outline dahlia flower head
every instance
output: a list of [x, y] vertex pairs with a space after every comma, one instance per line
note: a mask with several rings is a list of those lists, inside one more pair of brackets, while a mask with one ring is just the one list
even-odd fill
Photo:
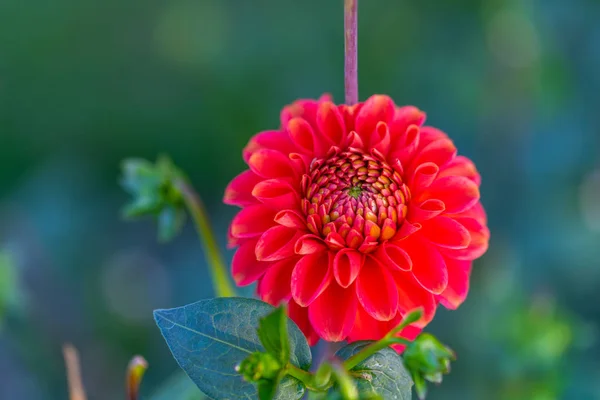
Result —
[[399, 334], [411, 341], [433, 317], [438, 303], [455, 310], [467, 297], [472, 262], [487, 250], [489, 234], [485, 212], [479, 200], [480, 176], [471, 160], [458, 154], [452, 141], [440, 130], [424, 125], [425, 113], [413, 106], [397, 107], [389, 96], [375, 95], [356, 105], [335, 105], [327, 94], [316, 100], [299, 100], [282, 109], [280, 129], [261, 132], [252, 137], [242, 153], [249, 168], [231, 181], [225, 192], [224, 203], [242, 207], [229, 226], [229, 245], [237, 248], [232, 261], [233, 278], [239, 286], [257, 282], [257, 292], [262, 300], [274, 305], [287, 302], [290, 315], [313, 345], [321, 338], [328, 341], [378, 340], [398, 324], [407, 313], [422, 307], [422, 318]]

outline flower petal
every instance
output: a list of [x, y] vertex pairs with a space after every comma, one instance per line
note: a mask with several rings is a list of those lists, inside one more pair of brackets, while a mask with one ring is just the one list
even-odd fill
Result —
[[467, 248], [471, 240], [471, 237], [468, 230], [462, 225], [454, 219], [443, 216], [439, 216], [424, 223], [420, 232], [431, 242], [439, 246], [454, 249], [463, 249]]
[[302, 236], [296, 241], [295, 250], [296, 254], [302, 255], [306, 255], [324, 251], [327, 247], [321, 238], [313, 234], [307, 234]]
[[274, 220], [275, 212], [262, 204], [252, 205], [244, 208], [233, 218], [230, 231], [231, 236], [235, 238], [248, 238], [258, 236], [275, 224]]
[[445, 289], [448, 283], [448, 271], [444, 259], [435, 246], [430, 244], [426, 241], [421, 239], [412, 239], [411, 245], [403, 246], [409, 254], [413, 264], [412, 272], [416, 280], [420, 283], [422, 287], [434, 294], [439, 294]]
[[294, 146], [288, 137], [284, 132], [272, 130], [273, 131], [267, 131], [261, 132], [252, 137], [246, 146], [243, 150], [243, 158], [247, 163], [252, 154], [261, 149], [269, 149], [278, 151], [282, 153], [286, 154], [295, 150]]
[[319, 106], [316, 117], [316, 123], [320, 132], [328, 142], [334, 145], [342, 147], [346, 144], [345, 142], [346, 130], [343, 116], [337, 107], [331, 102], [322, 102]]
[[425, 189], [430, 186], [437, 176], [439, 171], [439, 167], [435, 163], [431, 162], [425, 162], [425, 163], [418, 165], [414, 171], [409, 181], [409, 186], [414, 193], [416, 194], [421, 192]]
[[366, 101], [360, 110], [356, 118], [355, 125], [355, 129], [362, 138], [369, 138], [374, 131], [378, 122], [381, 121], [388, 123], [393, 119], [395, 111], [395, 107], [394, 103], [390, 97], [385, 95], [373, 95]]
[[237, 249], [232, 259], [232, 276], [237, 285], [243, 286], [247, 285], [255, 281], [262, 276], [272, 263], [267, 262], [257, 261], [255, 254], [255, 249], [257, 240], [247, 240]]
[[482, 256], [488, 249], [490, 233], [488, 228], [479, 221], [473, 218], [455, 218], [455, 220], [466, 228], [470, 235], [471, 239], [468, 247], [463, 249], [441, 249], [442, 253], [450, 257], [461, 260], [473, 260]]
[[430, 143], [423, 148], [417, 151], [416, 155], [411, 164], [415, 167], [425, 162], [432, 162], [441, 167], [447, 163], [455, 157], [457, 150], [452, 141], [447, 138], [441, 138]]
[[395, 243], [388, 242], [380, 245], [379, 249], [377, 251], [376, 256], [384, 265], [389, 267], [393, 269], [404, 271], [410, 271], [412, 268], [412, 261], [410, 257], [406, 251], [402, 249], [399, 245]]
[[292, 298], [288, 305], [288, 313], [289, 317], [293, 320], [303, 333], [307, 339], [310, 346], [314, 345], [318, 342], [319, 338], [318, 334], [314, 330], [311, 325], [308, 316], [308, 308], [299, 306]]
[[253, 153], [248, 160], [248, 164], [251, 170], [256, 174], [266, 179], [277, 178], [293, 178], [297, 174], [293, 164], [287, 155], [275, 150], [265, 149], [260, 149]]
[[449, 279], [447, 288], [438, 296], [441, 303], [448, 309], [456, 309], [463, 303], [467, 296], [469, 288], [469, 279], [472, 265], [472, 261], [463, 261], [450, 259], [446, 258], [446, 264], [448, 269]]
[[224, 198], [223, 201], [225, 204], [239, 206], [241, 207], [257, 203], [257, 199], [252, 196], [252, 191], [256, 184], [263, 180], [250, 170], [246, 170], [237, 176], [230, 182], [225, 190]]
[[283, 301], [291, 299], [291, 276], [298, 259], [297, 257], [292, 257], [273, 263], [260, 280], [257, 288], [257, 292], [262, 300], [272, 305], [277, 305]]
[[322, 252], [320, 253], [312, 254], [302, 257], [297, 263], [292, 275], [291, 284], [292, 295], [294, 299], [300, 306], [305, 307], [309, 306], [327, 287], [331, 281], [332, 275], [332, 268], [330, 264], [330, 252]]
[[270, 179], [268, 180], [264, 180], [256, 184], [252, 190], [252, 195], [262, 203], [277, 210], [286, 209], [294, 209], [299, 207], [300, 200], [297, 191], [293, 188], [291, 184], [283, 180], [277, 179]]
[[387, 321], [393, 318], [396, 314], [398, 306], [398, 292], [393, 278], [389, 271], [381, 266], [373, 257], [367, 256], [360, 273], [356, 280], [356, 292], [358, 300], [368, 314], [374, 318], [381, 321]]
[[319, 140], [310, 124], [307, 121], [300, 117], [295, 117], [288, 122], [286, 129], [291, 140], [302, 152], [309, 154], [315, 154], [315, 150], [319, 145]]
[[465, 177], [453, 176], [436, 179], [432, 185], [419, 196], [419, 200], [423, 201], [430, 198], [442, 200], [445, 204], [446, 212], [451, 213], [458, 213], [471, 207], [480, 199], [479, 187], [471, 180]]
[[294, 229], [278, 225], [269, 229], [263, 233], [257, 242], [255, 252], [256, 259], [260, 261], [276, 261], [295, 255], [295, 244], [301, 233]]
[[426, 221], [435, 217], [441, 214], [445, 211], [445, 205], [443, 201], [436, 199], [428, 199], [418, 205], [414, 203], [410, 204], [407, 216], [407, 219], [413, 222], [421, 222]]
[[296, 211], [292, 210], [283, 210], [275, 214], [274, 221], [279, 224], [291, 228], [305, 230], [306, 228], [306, 222], [304, 218]]
[[418, 308], [422, 308], [423, 312], [423, 317], [414, 324], [421, 327], [426, 326], [434, 317], [436, 309], [436, 305], [435, 296], [420, 285], [409, 272], [396, 272], [393, 273], [398, 290], [399, 300], [398, 306], [399, 312], [404, 315]]
[[480, 185], [481, 181], [481, 177], [472, 161], [466, 157], [462, 156], [456, 156], [453, 160], [446, 164], [440, 172], [439, 177], [450, 176], [462, 176], [466, 177], [470, 179], [478, 185]]
[[349, 287], [354, 282], [358, 275], [364, 262], [364, 258], [362, 254], [354, 250], [348, 249], [344, 249], [337, 252], [333, 261], [333, 270], [335, 278], [339, 285], [345, 288]]
[[334, 342], [343, 341], [351, 331], [354, 323], [357, 311], [357, 299], [353, 285], [347, 289], [342, 288], [333, 280], [328, 287], [309, 307], [309, 318], [313, 327], [320, 337], [327, 341]]

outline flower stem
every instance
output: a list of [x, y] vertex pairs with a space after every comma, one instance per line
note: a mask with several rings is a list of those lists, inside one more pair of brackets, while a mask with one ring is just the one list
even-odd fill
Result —
[[422, 315], [422, 309], [418, 309], [406, 315], [401, 323], [391, 330], [380, 340], [372, 343], [362, 349], [357, 353], [345, 360], [343, 364], [346, 370], [350, 370], [363, 361], [377, 352], [393, 344], [400, 344], [409, 345], [411, 342], [403, 338], [394, 336], [399, 333], [403, 328], [420, 319]]
[[295, 378], [304, 384], [304, 386], [310, 390], [314, 391], [318, 391], [322, 390], [314, 386], [314, 376], [312, 373], [299, 368], [290, 363], [286, 368], [285, 373]]
[[357, 6], [358, 0], [344, 0], [344, 21], [345, 43], [345, 103], [352, 106], [358, 102], [358, 93], [357, 38]]
[[81, 376], [81, 371], [78, 352], [71, 344], [65, 344], [63, 347], [63, 354], [66, 366], [69, 391], [69, 400], [85, 400], [87, 399]]
[[216, 243], [205, 208], [200, 198], [190, 185], [182, 179], [178, 179], [174, 183], [181, 193], [189, 212], [193, 219], [198, 233], [204, 246], [206, 256], [211, 272], [215, 294], [219, 297], [231, 297], [235, 296], [235, 290], [228, 277], [227, 269], [223, 258]]

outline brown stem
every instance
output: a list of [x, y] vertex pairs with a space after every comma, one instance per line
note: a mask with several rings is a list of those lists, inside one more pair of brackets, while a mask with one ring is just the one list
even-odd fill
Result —
[[345, 42], [345, 103], [352, 106], [358, 102], [358, 93], [357, 36], [357, 6], [358, 0], [344, 0], [344, 20]]
[[81, 372], [79, 358], [76, 348], [69, 344], [65, 344], [63, 347], [63, 354], [67, 371], [67, 377], [69, 389], [69, 396], [70, 400], [87, 400], [81, 376]]

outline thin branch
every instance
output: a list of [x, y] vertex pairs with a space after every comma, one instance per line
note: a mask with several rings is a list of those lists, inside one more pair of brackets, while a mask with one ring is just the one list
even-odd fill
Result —
[[358, 0], [344, 0], [344, 20], [345, 42], [345, 103], [352, 106], [358, 102], [358, 75], [357, 42], [358, 31], [357, 22], [357, 6]]
[[63, 347], [63, 354], [66, 366], [70, 400], [87, 400], [81, 376], [81, 372], [78, 352], [75, 347], [70, 344], [65, 344]]

